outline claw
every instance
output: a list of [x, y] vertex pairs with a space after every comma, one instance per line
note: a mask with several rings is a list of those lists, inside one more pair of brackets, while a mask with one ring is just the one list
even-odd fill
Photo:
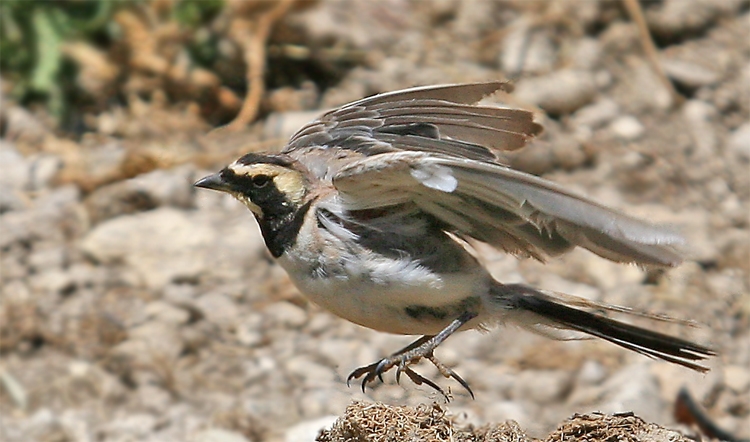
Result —
[[450, 400], [449, 396], [445, 392], [439, 385], [427, 378], [421, 375], [409, 368], [405, 366], [404, 371], [411, 380], [417, 385], [422, 385], [423, 383], [429, 386], [441, 394], [446, 400], [448, 403]]
[[474, 394], [469, 385], [465, 380], [458, 375], [455, 371], [441, 363], [433, 354], [430, 354], [425, 357], [432, 363], [433, 363], [442, 375], [447, 378], [451, 378], [455, 380], [471, 395], [472, 399], [475, 398]]
[[453, 370], [446, 367], [450, 375], [450, 377], [457, 381], [470, 395], [472, 399], [476, 399], [475, 398], [474, 394], [468, 383], [462, 378], [454, 371]]
[[377, 378], [383, 383], [383, 374], [396, 366], [396, 380], [399, 384], [403, 372], [417, 385], [425, 384], [437, 391], [450, 401], [449, 395], [436, 383], [413, 371], [410, 366], [417, 363], [424, 358], [430, 360], [438, 369], [443, 376], [456, 380], [474, 399], [474, 395], [467, 382], [452, 370], [444, 366], [440, 361], [435, 358], [433, 353], [434, 349], [450, 335], [476, 316], [476, 312], [466, 312], [436, 335], [426, 335], [390, 356], [370, 365], [358, 368], [351, 372], [347, 378], [347, 386], [350, 386], [350, 381], [364, 376], [361, 383], [361, 388], [364, 393], [368, 384]]

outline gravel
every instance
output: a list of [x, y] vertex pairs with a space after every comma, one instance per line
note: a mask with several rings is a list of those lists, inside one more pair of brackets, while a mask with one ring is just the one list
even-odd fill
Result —
[[[636, 27], [617, 5], [597, 2], [507, 3], [446, 1], [436, 2], [355, 2], [326, 0], [294, 13], [287, 21], [310, 44], [366, 55], [328, 88], [278, 92], [268, 118], [237, 134], [192, 135], [202, 127], [180, 107], [152, 109], [147, 101], [139, 101], [139, 112], [113, 110], [99, 117], [116, 117], [134, 136], [122, 137], [113, 129], [80, 137], [61, 133], [34, 112], [3, 98], [0, 182], [0, 441], [272, 441], [311, 440], [354, 400], [416, 406], [444, 400], [424, 385], [396, 384], [392, 372], [362, 394], [357, 383], [346, 387], [347, 374], [410, 343], [410, 337], [390, 336], [350, 324], [305, 301], [270, 258], [250, 212], [227, 196], [192, 189], [192, 182], [250, 150], [275, 147], [274, 141], [311, 118], [312, 102], [321, 109], [365, 95], [418, 84], [484, 80], [515, 74], [517, 93], [499, 99], [535, 110], [547, 133], [523, 151], [507, 155], [508, 164], [541, 175], [639, 217], [675, 226], [686, 239], [686, 263], [662, 273], [611, 263], [579, 250], [544, 265], [479, 248], [492, 273], [503, 282], [521, 282], [694, 321], [702, 325], [691, 330], [659, 322], [652, 327], [714, 345], [720, 353], [705, 376], [595, 341], [557, 342], [510, 327], [454, 335], [435, 353], [473, 386], [476, 400], [425, 363], [415, 369], [451, 389], [454, 399], [446, 408], [478, 426], [513, 418], [531, 437], [544, 437], [575, 413], [633, 411], [647, 421], [675, 429], [672, 406], [683, 385], [718, 423], [742, 438], [750, 437], [750, 262], [750, 107], [746, 100], [750, 75], [750, 39], [738, 38], [749, 29], [748, 1], [665, 1], [644, 6], [668, 73], [686, 99], [673, 104], [641, 52]], [[170, 125], [157, 129], [168, 115]]]

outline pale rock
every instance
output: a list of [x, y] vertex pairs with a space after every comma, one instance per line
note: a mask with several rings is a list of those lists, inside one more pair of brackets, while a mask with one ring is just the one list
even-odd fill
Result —
[[576, 380], [577, 384], [584, 385], [595, 385], [599, 384], [606, 379], [607, 371], [601, 363], [591, 360], [586, 360], [581, 367], [578, 372]]
[[687, 130], [692, 137], [694, 148], [691, 156], [696, 160], [708, 160], [714, 158], [717, 152], [717, 148], [718, 140], [713, 125], [713, 120], [717, 114], [716, 109], [711, 105], [705, 102], [697, 100], [691, 100], [683, 105], [682, 113], [685, 120]]
[[195, 192], [192, 184], [195, 180], [195, 172], [193, 167], [183, 166], [172, 170], [158, 170], [143, 174], [131, 179], [120, 181], [98, 188], [86, 197], [85, 205], [93, 224], [97, 224], [116, 217], [132, 213], [148, 211], [160, 206], [170, 206], [180, 208], [188, 208], [192, 206]]
[[519, 101], [537, 105], [549, 113], [557, 115], [567, 114], [575, 111], [589, 103], [594, 99], [597, 93], [597, 86], [594, 78], [590, 72], [582, 70], [566, 69], [553, 72], [547, 75], [519, 80], [516, 90], [514, 94]]
[[103, 264], [110, 265], [122, 261], [137, 272], [145, 286], [154, 289], [159, 289], [178, 278], [196, 278], [213, 264], [209, 261], [208, 250], [214, 243], [217, 233], [209, 226], [186, 213], [170, 208], [162, 208], [153, 211], [115, 218], [98, 225], [80, 243], [81, 250]]
[[83, 442], [92, 442], [95, 440], [92, 436], [92, 431], [89, 414], [86, 410], [70, 409], [65, 409], [58, 417], [60, 425], [63, 429], [65, 436], [71, 440]]
[[176, 360], [183, 350], [184, 344], [178, 331], [173, 325], [162, 322], [150, 321], [129, 329], [127, 340], [113, 347], [113, 353], [126, 357], [134, 367], [151, 367], [155, 364], [161, 365]]
[[10, 281], [3, 281], [3, 283], [0, 287], [0, 294], [2, 294], [3, 303], [11, 304], [12, 303], [26, 303], [31, 301], [32, 297], [32, 293], [27, 283], [19, 279], [15, 279]]
[[658, 383], [656, 377], [651, 373], [648, 363], [640, 363], [627, 366], [615, 373], [600, 386], [603, 396], [601, 403], [598, 407], [601, 411], [607, 413], [632, 412], [646, 420], [659, 420], [667, 408], [662, 400]]
[[315, 111], [299, 111], [277, 112], [269, 114], [265, 121], [263, 128], [263, 137], [266, 139], [272, 139], [287, 140], [303, 126], [317, 118], [321, 112], [317, 110]]
[[558, 401], [570, 388], [572, 379], [570, 373], [563, 371], [541, 370], [525, 370], [517, 375], [517, 382], [514, 387], [513, 398], [517, 400], [529, 400], [539, 404], [543, 404]]
[[33, 242], [44, 240], [48, 240], [55, 243], [59, 243], [65, 240], [65, 235], [60, 227], [61, 222], [72, 228], [80, 226], [76, 211], [79, 198], [79, 189], [74, 186], [64, 186], [55, 189], [43, 195], [34, 201], [33, 207], [27, 210], [18, 210], [0, 214], [0, 249], [4, 249], [14, 243]]
[[153, 413], [160, 413], [168, 409], [172, 402], [172, 398], [169, 392], [162, 388], [149, 384], [138, 385], [136, 393], [138, 404], [146, 410]]
[[41, 143], [50, 132], [44, 123], [29, 110], [20, 106], [12, 106], [5, 98], [5, 89], [3, 89], [2, 106], [0, 106], [1, 116], [4, 121], [4, 133], [3, 137], [8, 140], [16, 140], [25, 142], [31, 144]]
[[563, 169], [572, 170], [580, 166], [586, 162], [587, 156], [580, 142], [573, 136], [565, 133], [564, 133], [557, 137], [556, 136], [555, 146], [553, 153], [554, 159]]
[[191, 438], [191, 442], [248, 442], [250, 441], [241, 434], [237, 432], [216, 428], [206, 429], [197, 433]]
[[31, 167], [30, 162], [19, 153], [15, 148], [13, 144], [0, 139], [0, 189], [3, 189], [2, 194], [10, 190], [25, 190], [30, 182], [31, 172]]
[[661, 60], [661, 65], [666, 75], [677, 82], [691, 88], [695, 88], [712, 85], [720, 81], [721, 77], [718, 72], [699, 64], [684, 60], [673, 58], [666, 58]]
[[75, 284], [69, 273], [59, 269], [52, 268], [52, 269], [35, 274], [30, 283], [34, 290], [41, 293], [61, 293], [73, 288]]
[[184, 309], [175, 306], [167, 302], [161, 301], [152, 301], [145, 308], [145, 312], [148, 317], [157, 321], [161, 321], [176, 325], [186, 324], [190, 318], [189, 312]]
[[[22, 431], [25, 435], [27, 439], [17, 439], [20, 440], [41, 440], [45, 437], [54, 436], [56, 432], [59, 436], [60, 424], [58, 416], [48, 408], [42, 407], [33, 413], [24, 424], [25, 430], [27, 431]], [[5, 436], [3, 427], [0, 427], [1, 435]]]
[[299, 377], [305, 386], [314, 386], [329, 385], [335, 381], [335, 372], [332, 367], [324, 366], [313, 361], [307, 355], [299, 355], [292, 357], [286, 361], [285, 365], [287, 370], [291, 375]]
[[633, 141], [639, 139], [644, 134], [645, 129], [638, 119], [630, 115], [624, 115], [611, 122], [609, 129], [618, 137], [626, 141]]
[[584, 70], [593, 70], [599, 65], [602, 52], [601, 44], [594, 38], [581, 38], [575, 42], [570, 59], [574, 67]]
[[332, 366], [340, 366], [343, 360], [351, 359], [356, 353], [358, 348], [362, 346], [362, 343], [353, 339], [329, 338], [320, 342], [317, 349], [317, 352], [323, 361]]
[[244, 315], [236, 326], [236, 337], [239, 343], [248, 347], [253, 347], [262, 343], [264, 339], [263, 326], [263, 316], [258, 313], [253, 312]]
[[57, 269], [63, 267], [67, 260], [67, 249], [61, 246], [54, 247], [35, 250], [28, 256], [28, 265], [37, 272], [43, 272], [49, 270]]
[[188, 284], [169, 284], [164, 288], [162, 298], [166, 301], [176, 305], [185, 305], [193, 303], [197, 296], [198, 292], [197, 288], [195, 286]]
[[330, 429], [338, 417], [333, 415], [326, 416], [301, 422], [289, 428], [285, 431], [284, 440], [286, 442], [315, 442], [317, 437], [321, 430], [326, 429]]
[[195, 305], [207, 321], [219, 326], [227, 326], [232, 325], [237, 322], [240, 311], [237, 304], [228, 296], [222, 293], [213, 292], [203, 295], [195, 301]]
[[99, 430], [100, 436], [103, 440], [144, 440], [156, 431], [159, 422], [156, 417], [150, 414], [140, 413], [141, 414], [133, 413], [110, 421]]
[[733, 131], [729, 136], [727, 143], [728, 150], [746, 162], [750, 160], [750, 123], [745, 123]]
[[271, 357], [265, 356], [261, 356], [245, 361], [243, 364], [243, 375], [247, 382], [256, 382], [267, 377], [270, 373], [274, 373], [278, 371], [278, 360]]
[[352, 395], [351, 390], [343, 391], [345, 386], [338, 381], [333, 381], [338, 383], [339, 391], [332, 390], [332, 383], [324, 382], [313, 384], [304, 384], [296, 399], [296, 404], [299, 408], [301, 416], [305, 418], [312, 418], [318, 416], [335, 413], [345, 409], [347, 405], [351, 403], [352, 399]]
[[264, 315], [274, 324], [282, 325], [289, 328], [296, 329], [302, 327], [307, 321], [308, 315], [304, 310], [297, 306], [288, 302], [277, 302], [266, 307], [263, 311]]
[[729, 16], [735, 13], [746, 3], [742, 0], [724, 0], [720, 1], [708, 0], [694, 0], [690, 1], [678, 0], [667, 0], [659, 4], [657, 8], [650, 8], [645, 12], [650, 31], [659, 36], [671, 36], [696, 33], [708, 26], [716, 19], [723, 16]]
[[[626, 266], [606, 260], [592, 253], [581, 253], [580, 256], [587, 276], [594, 282], [594, 286], [599, 288], [600, 292], [606, 293], [623, 286], [637, 284], [643, 279], [644, 274], [642, 270], [635, 266]], [[589, 289], [585, 293], [594, 294]]]
[[524, 405], [525, 401], [517, 401], [499, 400], [497, 401], [492, 401], [484, 411], [484, 420], [491, 422], [503, 422], [508, 420], [512, 420], [518, 422], [524, 427], [535, 420]]
[[724, 367], [724, 381], [727, 387], [738, 393], [742, 393], [748, 391], [750, 388], [750, 370], [749, 368], [736, 365], [729, 365]]
[[31, 161], [29, 186], [31, 190], [35, 190], [37, 191], [49, 187], [55, 177], [63, 166], [62, 158], [54, 155], [41, 155]]
[[503, 39], [499, 59], [499, 64], [508, 75], [513, 76], [524, 74], [545, 73], [552, 70], [557, 58], [557, 51], [547, 31], [534, 25], [526, 16], [521, 16], [507, 28], [507, 33]]
[[618, 116], [620, 110], [619, 106], [614, 100], [607, 98], [602, 98], [576, 111], [572, 118], [572, 124], [586, 126], [592, 128], [596, 128], [608, 123]]

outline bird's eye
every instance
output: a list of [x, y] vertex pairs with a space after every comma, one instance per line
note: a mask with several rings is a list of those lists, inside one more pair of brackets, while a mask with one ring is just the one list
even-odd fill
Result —
[[253, 186], [256, 188], [262, 188], [266, 186], [271, 180], [271, 179], [272, 178], [267, 175], [257, 175], [253, 177], [252, 177], [251, 181]]

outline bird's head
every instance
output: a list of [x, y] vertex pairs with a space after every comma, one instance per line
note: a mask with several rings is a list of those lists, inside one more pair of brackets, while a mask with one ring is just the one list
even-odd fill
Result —
[[273, 215], [279, 215], [291, 212], [302, 205], [308, 189], [308, 181], [298, 162], [282, 154], [275, 155], [250, 153], [240, 158], [219, 172], [205, 177], [197, 181], [194, 185], [198, 187], [225, 192], [233, 196], [248, 207], [260, 220]]

